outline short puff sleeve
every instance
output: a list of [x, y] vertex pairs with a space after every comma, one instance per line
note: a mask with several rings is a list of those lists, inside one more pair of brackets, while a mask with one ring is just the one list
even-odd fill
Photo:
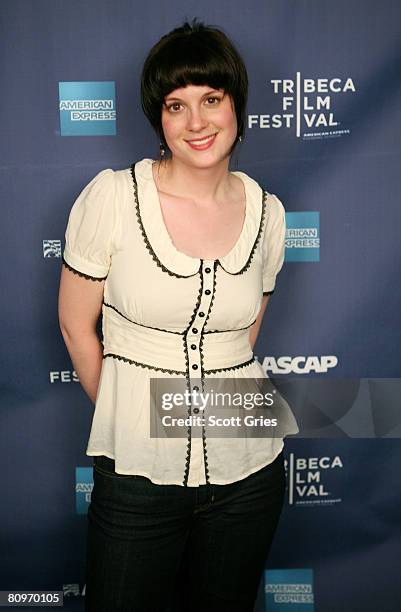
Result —
[[284, 261], [286, 224], [285, 221], [285, 210], [283, 205], [277, 196], [273, 194], [269, 194], [266, 204], [266, 225], [263, 240], [263, 294], [265, 295], [273, 293], [275, 287], [276, 277], [282, 267]]
[[95, 279], [102, 280], [107, 277], [110, 266], [113, 247], [113, 235], [116, 224], [115, 189], [115, 172], [110, 169], [105, 169], [97, 174], [82, 191], [72, 206], [65, 235], [65, 247], [63, 257], [64, 262], [68, 267], [81, 274]]

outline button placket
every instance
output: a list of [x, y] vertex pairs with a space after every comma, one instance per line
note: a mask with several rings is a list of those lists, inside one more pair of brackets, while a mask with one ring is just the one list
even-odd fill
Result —
[[[188, 370], [189, 382], [191, 390], [202, 392], [203, 388], [202, 379], [202, 373], [203, 369], [201, 349], [203, 333], [203, 329], [206, 323], [213, 296], [213, 290], [215, 270], [214, 260], [202, 260], [200, 272], [202, 279], [202, 294], [193, 319], [192, 324], [186, 339], [186, 345], [188, 357]], [[197, 426], [193, 426], [191, 438], [191, 454], [188, 483], [195, 485], [199, 485], [204, 469], [204, 458], [203, 449], [202, 428]], [[196, 407], [192, 407], [191, 412], [195, 417], [201, 416], [201, 412]], [[197, 435], [194, 437], [195, 430]]]

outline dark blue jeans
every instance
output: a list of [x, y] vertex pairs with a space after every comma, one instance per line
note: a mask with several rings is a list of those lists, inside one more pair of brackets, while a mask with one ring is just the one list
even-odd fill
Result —
[[85, 612], [252, 612], [265, 563], [282, 509], [286, 482], [282, 451], [272, 463], [242, 480], [226, 485], [202, 485], [198, 487], [184, 487], [177, 485], [156, 485], [145, 477], [115, 474], [114, 461], [104, 456], [94, 458], [94, 486], [88, 512], [87, 564]]

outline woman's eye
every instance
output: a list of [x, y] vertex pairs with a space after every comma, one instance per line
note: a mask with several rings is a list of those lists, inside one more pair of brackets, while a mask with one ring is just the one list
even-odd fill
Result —
[[[166, 106], [166, 107], [169, 112], [176, 113], [180, 110], [182, 104], [178, 103], [173, 103], [171, 104]], [[216, 105], [220, 102], [220, 98], [215, 96], [211, 96], [206, 99], [206, 102], [210, 105]]]
[[180, 104], [178, 103], [174, 103], [172, 104], [167, 106], [167, 109], [171, 112], [176, 112], [177, 110], [177, 109], [173, 107], [180, 107]]

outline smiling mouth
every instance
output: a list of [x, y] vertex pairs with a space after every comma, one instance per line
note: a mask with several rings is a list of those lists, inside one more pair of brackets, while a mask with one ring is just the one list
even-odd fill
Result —
[[215, 139], [216, 133], [211, 135], [210, 135], [201, 139], [191, 140], [187, 140], [186, 142], [191, 145], [196, 146], [196, 147], [206, 145], [210, 143]]

